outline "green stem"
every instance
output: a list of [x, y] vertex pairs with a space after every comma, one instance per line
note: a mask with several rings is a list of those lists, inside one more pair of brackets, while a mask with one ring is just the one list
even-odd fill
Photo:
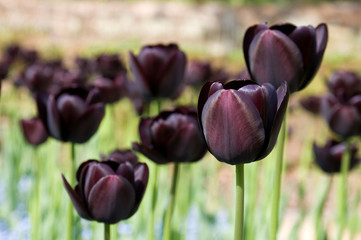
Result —
[[32, 228], [33, 226], [32, 233], [32, 239], [39, 239], [39, 211], [40, 197], [39, 199], [40, 193], [40, 185], [41, 181], [40, 177], [40, 169], [39, 158], [38, 149], [34, 149], [34, 159], [35, 157], [34, 163], [33, 174], [34, 172], [35, 181], [33, 193], [32, 198], [32, 207], [31, 211], [32, 219]]
[[171, 223], [172, 217], [174, 210], [176, 195], [177, 184], [178, 180], [179, 172], [179, 163], [175, 163], [174, 165], [174, 169], [171, 188], [170, 195], [170, 197], [168, 207], [166, 212], [166, 216], [164, 226], [163, 240], [170, 240], [171, 238]]
[[150, 223], [149, 227], [150, 227], [148, 238], [149, 240], [153, 240], [154, 238], [154, 230], [155, 214], [157, 198], [157, 181], [158, 169], [158, 165], [154, 163], [153, 166], [153, 179], [151, 188], [152, 192], [152, 196], [151, 201], [152, 201], [151, 206], [151, 216]]
[[104, 240], [110, 240], [110, 224], [108, 224], [104, 223]]
[[324, 183], [321, 184], [325, 186], [318, 204], [317, 205], [315, 217], [315, 225], [317, 237], [317, 240], [321, 240], [326, 239], [326, 237], [324, 229], [322, 225], [322, 216], [325, 205], [325, 204], [327, 200], [331, 185], [332, 185], [332, 179], [333, 181], [332, 175], [331, 177], [327, 177], [326, 184]]
[[243, 240], [244, 238], [244, 164], [238, 164], [240, 165], [236, 165], [236, 199], [235, 206], [236, 204], [235, 211], [235, 218], [234, 235], [234, 239], [237, 240]]
[[272, 202], [271, 221], [270, 240], [276, 240], [278, 228], [279, 216], [279, 207], [281, 188], [281, 184], [283, 164], [284, 147], [286, 136], [286, 118], [285, 118], [281, 127], [281, 128], [278, 139], [276, 150], [276, 156], [275, 163], [276, 167], [274, 175], [274, 179], [273, 188], [274, 189]]
[[339, 195], [338, 193], [339, 199], [339, 221], [340, 219], [339, 226], [339, 230], [337, 239], [342, 239], [343, 232], [345, 227], [346, 227], [346, 223], [347, 219], [346, 220], [347, 210], [347, 176], [350, 164], [350, 159], [351, 155], [350, 150], [350, 145], [349, 141], [345, 141], [346, 147], [342, 157], [341, 168], [341, 172], [339, 190]]
[[[73, 219], [73, 206], [71, 200], [69, 200], [68, 206], [67, 225], [67, 238], [68, 240], [72, 240], [73, 239], [72, 235]], [[71, 156], [70, 169], [69, 173], [70, 175], [69, 182], [71, 186], [74, 186], [75, 182], [75, 144], [73, 143], [71, 143]]]

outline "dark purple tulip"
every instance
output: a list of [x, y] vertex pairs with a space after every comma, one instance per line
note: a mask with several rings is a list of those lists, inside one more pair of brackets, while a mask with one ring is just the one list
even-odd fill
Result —
[[39, 55], [37, 51], [32, 49], [21, 49], [19, 56], [20, 60], [21, 60], [28, 66], [29, 66], [36, 63], [39, 59]]
[[306, 87], [310, 82], [316, 73], [320, 66], [327, 43], [328, 37], [328, 30], [326, 24], [320, 24], [315, 28], [311, 26], [303, 26], [297, 27], [289, 23], [274, 25], [270, 27], [263, 23], [248, 28], [245, 35], [243, 45], [244, 55], [248, 70], [253, 79], [260, 84], [269, 82], [277, 87], [281, 85], [283, 81], [287, 81], [291, 93], [298, 91]]
[[20, 74], [18, 81], [18, 85], [25, 85], [30, 91], [34, 93], [41, 92], [53, 92], [52, 89], [54, 81], [53, 80], [55, 69], [52, 67], [46, 64], [35, 64], [30, 66], [24, 71], [24, 72]]
[[315, 115], [317, 115], [320, 113], [321, 109], [321, 104], [322, 98], [317, 96], [310, 96], [305, 98], [304, 98], [300, 100], [300, 103], [303, 108], [309, 112]]
[[118, 74], [124, 74], [126, 71], [123, 63], [120, 59], [118, 55], [114, 54], [102, 54], [97, 57], [95, 62], [97, 71], [105, 78], [114, 79], [116, 78]]
[[129, 54], [130, 60], [130, 69], [134, 77], [135, 84], [139, 91], [146, 99], [163, 98], [173, 98], [181, 91], [186, 65], [186, 55], [180, 50], [176, 44], [171, 44], [167, 45], [152, 45], [144, 46], [138, 56], [136, 56], [132, 53]]
[[81, 164], [77, 172], [77, 178], [78, 184], [73, 190], [63, 175], [62, 176], [65, 188], [68, 193], [75, 208], [80, 216], [88, 220], [93, 220], [109, 224], [114, 224], [122, 220], [130, 218], [137, 210], [140, 204], [146, 188], [149, 174], [147, 164], [134, 161], [128, 161], [127, 157], [123, 159], [115, 158], [110, 158], [100, 162], [95, 160], [89, 160]]
[[162, 112], [157, 116], [150, 118], [143, 118], [140, 123], [139, 128], [141, 143], [133, 143], [133, 147], [136, 151], [140, 152], [153, 161], [159, 164], [164, 164], [172, 162], [193, 162], [201, 159], [206, 152], [206, 146], [198, 123], [196, 110], [192, 107], [178, 107], [171, 111], [166, 111]]
[[220, 69], [216, 70], [212, 68], [210, 62], [200, 61], [192, 61], [188, 63], [186, 70], [185, 76], [185, 80], [184, 80], [186, 84], [194, 86], [201, 86], [205, 84], [206, 82], [213, 81], [225, 82], [228, 80], [229, 76], [224, 70]]
[[92, 137], [98, 128], [105, 112], [105, 108], [103, 103], [99, 102], [99, 92], [97, 89], [87, 90], [83, 88], [69, 88], [63, 90], [57, 94], [51, 94], [41, 93], [36, 96], [37, 105], [39, 116], [43, 122], [47, 130], [49, 135], [63, 142], [84, 143]]
[[[316, 164], [326, 173], [337, 173], [341, 171], [342, 160], [342, 156], [345, 150], [346, 150], [346, 146], [344, 142], [339, 142], [331, 140], [328, 140], [325, 146], [321, 147], [317, 146], [314, 142], [313, 147], [315, 159]], [[355, 145], [351, 145], [351, 156], [349, 170], [355, 167], [360, 161], [360, 159], [356, 157], [357, 149]]]
[[100, 76], [94, 79], [92, 86], [93, 86], [99, 89], [101, 98], [101, 101], [105, 103], [112, 103], [116, 102], [122, 98], [126, 93], [126, 78], [125, 74], [118, 74], [113, 81], [113, 79], [106, 78]]
[[337, 72], [333, 74], [328, 84], [330, 91], [322, 100], [321, 106], [322, 114], [328, 123], [332, 131], [344, 138], [361, 135], [361, 78], [351, 72], [344, 71], [340, 72]]
[[24, 136], [28, 143], [32, 145], [37, 146], [43, 143], [47, 140], [48, 136], [47, 132], [40, 118], [34, 117], [36, 118], [25, 119], [21, 120], [21, 125]]
[[277, 89], [269, 83], [259, 85], [251, 80], [236, 80], [223, 85], [218, 82], [211, 82], [204, 85], [199, 96], [198, 107], [198, 111], [199, 121], [210, 152], [220, 161], [233, 165], [247, 163], [259, 160], [267, 156], [272, 150], [276, 142], [281, 125], [284, 117], [288, 102], [289, 93], [286, 81]]

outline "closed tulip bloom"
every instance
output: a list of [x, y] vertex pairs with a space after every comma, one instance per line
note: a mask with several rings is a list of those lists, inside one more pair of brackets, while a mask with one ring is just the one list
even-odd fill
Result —
[[145, 99], [164, 98], [173, 98], [177, 96], [181, 90], [187, 61], [186, 56], [178, 47], [176, 44], [170, 44], [168, 45], [149, 45], [142, 48], [140, 53], [136, 57], [131, 51], [129, 55], [130, 61], [130, 69], [134, 77], [135, 86], [143, 96]]
[[37, 95], [36, 99], [39, 117], [41, 118], [49, 135], [63, 142], [83, 143], [91, 138], [98, 128], [105, 112], [105, 108], [103, 103], [99, 102], [99, 91], [96, 89], [89, 90], [82, 88], [69, 88], [63, 90], [57, 94], [50, 94], [42, 93]]
[[192, 107], [179, 107], [171, 111], [166, 111], [162, 112], [157, 116], [150, 118], [143, 118], [140, 123], [139, 128], [141, 143], [133, 143], [133, 149], [143, 154], [151, 160], [159, 164], [164, 164], [172, 162], [193, 162], [201, 159], [206, 152], [206, 147], [198, 122], [196, 109]]
[[261, 84], [268, 82], [277, 87], [281, 85], [283, 81], [287, 81], [291, 93], [301, 90], [308, 85], [318, 70], [321, 63], [328, 39], [328, 30], [326, 24], [320, 24], [315, 28], [311, 26], [303, 26], [297, 27], [289, 23], [279, 24], [269, 27], [265, 24], [261, 24], [255, 25], [247, 29], [244, 39], [243, 48], [246, 63], [250, 74], [255, 81]]
[[328, 85], [330, 92], [322, 99], [321, 108], [322, 114], [333, 132], [344, 138], [361, 135], [361, 78], [354, 73], [345, 71], [333, 73]]
[[[315, 161], [318, 166], [326, 173], [337, 173], [341, 172], [342, 157], [346, 149], [346, 145], [344, 142], [340, 142], [331, 140], [328, 140], [324, 146], [319, 146], [314, 143], [313, 146]], [[356, 157], [357, 149], [355, 145], [351, 145], [349, 170], [355, 167], [360, 161], [360, 159]]]
[[140, 204], [148, 182], [149, 173], [147, 164], [124, 160], [118, 160], [111, 158], [100, 162], [95, 160], [89, 160], [81, 164], [76, 175], [78, 183], [73, 190], [63, 175], [62, 176], [64, 185], [78, 214], [83, 218], [109, 224], [114, 224], [122, 220], [130, 218], [136, 211]]
[[236, 80], [223, 85], [218, 82], [211, 82], [204, 85], [199, 96], [198, 107], [198, 116], [209, 151], [220, 161], [233, 165], [247, 163], [259, 160], [267, 156], [273, 148], [276, 142], [285, 113], [287, 107], [289, 94], [286, 81], [277, 89], [272, 85], [268, 83], [259, 85], [252, 81], [248, 80]]
[[24, 136], [28, 143], [32, 145], [37, 146], [43, 143], [47, 140], [48, 136], [47, 132], [40, 118], [34, 117], [35, 118], [25, 119], [21, 120], [21, 126]]

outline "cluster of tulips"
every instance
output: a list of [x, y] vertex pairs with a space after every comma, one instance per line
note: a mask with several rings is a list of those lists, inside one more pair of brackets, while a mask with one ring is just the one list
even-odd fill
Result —
[[[23, 120], [21, 125], [25, 136], [29, 143], [36, 145], [43, 143], [50, 136], [62, 142], [69, 142], [73, 145], [87, 142], [97, 130], [105, 113], [105, 104], [111, 104], [126, 96], [132, 100], [137, 111], [141, 116], [139, 127], [140, 141], [132, 143], [132, 149], [142, 154], [156, 164], [150, 168], [144, 163], [140, 163], [132, 150], [117, 150], [99, 160], [89, 160], [81, 163], [75, 176], [74, 153], [68, 180], [62, 175], [65, 188], [77, 212], [82, 218], [105, 223], [105, 239], [109, 239], [109, 225], [131, 217], [138, 209], [148, 184], [148, 177], [152, 179], [151, 195], [157, 192], [157, 164], [174, 163], [171, 193], [163, 228], [163, 239], [172, 239], [171, 223], [175, 200], [176, 187], [179, 176], [179, 164], [198, 161], [209, 151], [219, 161], [236, 166], [235, 239], [244, 239], [244, 164], [254, 162], [266, 158], [277, 144], [277, 158], [275, 162], [274, 196], [272, 196], [272, 210], [270, 224], [270, 240], [276, 239], [278, 227], [279, 202], [281, 187], [282, 164], [286, 131], [286, 120], [289, 96], [307, 87], [319, 69], [328, 41], [327, 24], [320, 24], [315, 28], [311, 26], [298, 26], [288, 23], [269, 26], [264, 23], [249, 27], [244, 35], [243, 52], [247, 68], [235, 80], [227, 81], [233, 76], [222, 69], [216, 69], [207, 61], [187, 61], [186, 55], [176, 44], [144, 46], [138, 54], [129, 53], [130, 77], [121, 58], [117, 55], [101, 54], [94, 59], [76, 58], [75, 69], [69, 70], [59, 61], [43, 61], [35, 51], [25, 50], [13, 45], [6, 50], [0, 67], [4, 78], [11, 67], [20, 61], [22, 72], [16, 76], [16, 85], [28, 88], [36, 102], [38, 113], [34, 118]], [[329, 93], [323, 97], [312, 97], [303, 102], [304, 107], [313, 112], [322, 114], [337, 137], [337, 141], [328, 141], [324, 147], [314, 146], [316, 162], [325, 172], [346, 172], [358, 163], [355, 146], [349, 144], [348, 138], [361, 134], [361, 78], [349, 72], [339, 72], [334, 74], [329, 82]], [[193, 106], [175, 106], [172, 110], [161, 111], [161, 99], [177, 99], [186, 85], [194, 86], [195, 91], [200, 89], [197, 108]], [[158, 101], [159, 109], [157, 116], [147, 116], [147, 106], [154, 101]], [[68, 219], [68, 239], [72, 239], [72, 208], [70, 204]], [[154, 235], [154, 202], [149, 217], [151, 239]]]

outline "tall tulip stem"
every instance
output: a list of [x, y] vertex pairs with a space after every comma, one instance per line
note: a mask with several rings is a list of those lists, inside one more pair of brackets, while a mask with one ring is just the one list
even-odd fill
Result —
[[[72, 240], [73, 238], [72, 234], [73, 222], [73, 206], [71, 200], [69, 200], [68, 207], [67, 226], [67, 238], [68, 240]], [[70, 178], [69, 176], [70, 181], [69, 182], [72, 187], [75, 183], [75, 144], [73, 143], [72, 142], [70, 146], [71, 148], [71, 156], [70, 161], [71, 159], [70, 166]]]
[[328, 196], [332, 183], [333, 177], [327, 177], [326, 182], [322, 182], [322, 185], [324, 185], [324, 188], [321, 194], [321, 199], [320, 197], [319, 202], [317, 205], [315, 216], [315, 227], [317, 236], [316, 240], [321, 240], [326, 239], [325, 233], [324, 229], [322, 225], [322, 216], [323, 212]]
[[286, 138], [286, 130], [287, 126], [286, 121], [286, 116], [285, 116], [279, 135], [277, 144], [276, 149], [277, 153], [276, 151], [275, 167], [273, 189], [274, 189], [273, 194], [272, 204], [271, 217], [270, 240], [276, 240], [278, 228], [279, 216], [279, 206], [281, 190], [281, 186], [282, 172], [283, 164], [284, 146]]
[[345, 227], [346, 227], [346, 223], [347, 219], [346, 220], [347, 208], [347, 176], [350, 165], [351, 150], [350, 146], [350, 142], [346, 140], [345, 142], [346, 146], [346, 148], [344, 152], [342, 157], [341, 168], [341, 172], [339, 190], [339, 195], [338, 193], [339, 199], [339, 222], [339, 227], [338, 238], [336, 239], [342, 239], [342, 235]]
[[172, 217], [174, 210], [176, 196], [176, 192], [179, 174], [179, 163], [175, 163], [174, 166], [174, 170], [173, 175], [171, 188], [169, 202], [168, 207], [166, 212], [166, 216], [164, 226], [163, 240], [171, 240], [171, 223]]
[[243, 240], [244, 238], [244, 164], [238, 164], [240, 165], [236, 165], [236, 188], [235, 217], [234, 236], [234, 240]]
[[104, 240], [110, 240], [110, 224], [108, 224], [104, 223]]

